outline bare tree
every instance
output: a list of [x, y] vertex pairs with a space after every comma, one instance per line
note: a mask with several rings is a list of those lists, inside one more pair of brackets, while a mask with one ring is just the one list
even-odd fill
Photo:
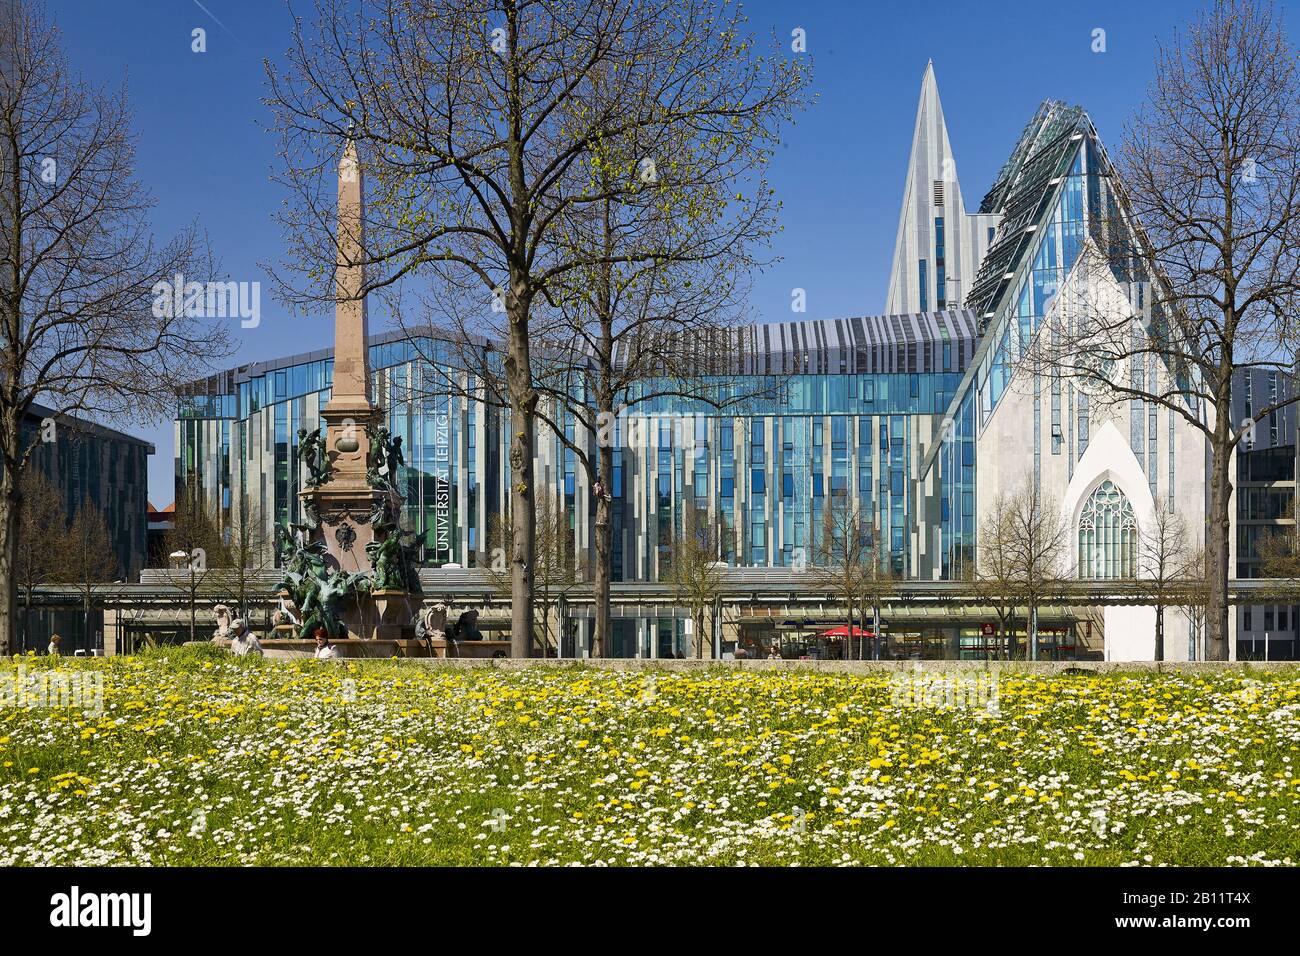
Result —
[[682, 530], [672, 543], [667, 567], [662, 573], [665, 580], [672, 585], [676, 598], [690, 613], [693, 626], [696, 658], [702, 658], [705, 637], [704, 628], [705, 616], [721, 594], [724, 566], [718, 559], [718, 538], [715, 530], [708, 521], [707, 514], [688, 505], [682, 509]]
[[875, 545], [875, 533], [878, 529], [871, 524], [869, 515], [864, 514], [856, 498], [845, 495], [831, 497], [824, 505], [821, 533], [813, 550], [812, 561], [807, 568], [808, 575], [818, 586], [831, 592], [846, 607], [846, 658], [852, 658], [855, 623], [855, 613], [862, 590], [862, 578], [869, 573], [868, 566], [880, 560]]
[[250, 623], [254, 604], [265, 602], [265, 589], [260, 583], [262, 573], [274, 569], [275, 563], [273, 535], [268, 534], [260, 508], [245, 493], [231, 510], [230, 519], [223, 533], [218, 532], [221, 543], [214, 575], [227, 600], [236, 608], [236, 614]]
[[147, 215], [153, 202], [133, 176], [134, 150], [125, 90], [94, 89], [70, 72], [56, 30], [35, 0], [12, 0], [0, 9], [0, 230], [0, 654], [7, 653], [13, 639], [16, 610], [15, 568], [18, 543], [15, 527], [21, 507], [21, 475], [32, 450], [22, 442], [23, 420], [36, 399], [58, 412], [145, 417], [167, 413], [175, 387], [227, 352], [224, 330], [195, 318], [205, 303], [184, 302], [178, 310], [158, 289], [179, 275], [202, 283], [211, 272], [202, 235], [192, 226], [164, 245], [156, 245], [148, 230]]
[[1200, 551], [1191, 544], [1185, 518], [1167, 499], [1157, 495], [1152, 520], [1138, 528], [1136, 568], [1140, 586], [1155, 608], [1156, 617], [1154, 659], [1162, 662], [1165, 658], [1164, 624], [1166, 608], [1179, 606], [1185, 599], [1182, 595], [1186, 590], [1188, 575], [1196, 573]]
[[903, 576], [892, 567], [888, 549], [881, 536], [878, 525], [873, 525], [871, 533], [871, 547], [876, 557], [862, 565], [858, 581], [858, 602], [860, 607], [872, 609], [872, 635], [869, 641], [871, 659], [880, 659], [887, 644], [882, 628], [881, 611], [884, 604], [897, 597]]
[[1291, 524], [1260, 536], [1256, 542], [1255, 552], [1260, 560], [1260, 568], [1266, 578], [1278, 579], [1282, 592], [1294, 596], [1297, 580], [1300, 580], [1300, 525]]
[[68, 581], [69, 554], [65, 548], [68, 521], [61, 495], [36, 466], [30, 466], [20, 475], [21, 507], [16, 533], [20, 542], [16, 556], [16, 581], [25, 595], [24, 610], [23, 646], [25, 647], [33, 593], [37, 585]]
[[119, 561], [113, 548], [106, 520], [101, 512], [90, 503], [83, 503], [76, 511], [63, 538], [63, 548], [67, 557], [65, 572], [69, 583], [75, 584], [81, 597], [85, 637], [88, 649], [94, 646], [92, 624], [97, 586], [113, 580], [120, 572]]
[[[540, 628], [536, 635], [542, 657], [551, 656], [550, 650], [553, 646], [557, 657], [560, 651], [563, 635], [559, 631], [552, 637], [551, 618], [560, 600], [574, 590], [581, 578], [581, 563], [577, 558], [566, 512], [557, 495], [545, 494], [538, 499], [537, 516], [537, 563], [535, 571], [535, 592], [537, 596]], [[504, 564], [493, 562], [492, 555], [503, 553], [502, 544], [509, 539], [509, 526], [501, 515], [490, 515], [488, 541], [490, 553], [480, 553], [477, 559], [498, 592], [509, 595], [511, 591], [511, 580]]]
[[1036, 482], [1028, 481], [1022, 489], [1007, 499], [1004, 512], [1006, 544], [1010, 553], [1009, 566], [1026, 611], [1028, 654], [1030, 661], [1039, 658], [1038, 613], [1040, 606], [1060, 594], [1060, 581], [1067, 577], [1066, 558], [1068, 551], [1068, 527], [1055, 504], [1045, 497]]
[[1014, 637], [1009, 629], [1009, 625], [1021, 601], [1021, 563], [1019, 541], [1019, 525], [1013, 518], [1013, 505], [1006, 495], [1000, 495], [996, 500], [991, 511], [983, 517], [979, 531], [979, 543], [976, 568], [968, 567], [968, 582], [983, 603], [993, 610], [998, 619], [998, 637], [1008, 661], [1015, 656]]
[[1206, 548], [1194, 549], [1188, 556], [1185, 568], [1185, 584], [1176, 607], [1187, 619], [1189, 626], [1188, 660], [1199, 660], [1203, 655], [1206, 614], [1209, 585], [1207, 578]]
[[366, 289], [388, 289], [399, 312], [402, 280], [432, 280], [445, 300], [461, 299], [455, 314], [483, 316], [477, 338], [505, 343], [501, 367], [510, 418], [512, 619], [513, 654], [524, 657], [531, 642], [536, 544], [534, 461], [539, 394], [534, 367], [534, 311], [568, 274], [607, 261], [630, 263], [647, 252], [575, 247], [562, 240], [567, 218], [639, 189], [637, 177], [596, 177], [593, 162], [601, 142], [649, 140], [641, 132], [693, 127], [703, 141], [740, 129], [762, 138], [761, 119], [800, 71], [777, 57], [758, 57], [731, 10], [721, 17], [708, 0], [378, 0], [373, 9], [355, 10], [342, 0], [318, 0], [315, 37], [296, 27], [287, 74], [269, 67], [270, 97], [284, 141], [288, 183], [297, 195], [285, 220], [291, 262], [312, 282], [307, 292], [285, 286], [286, 299], [310, 304], [333, 298], [327, 282], [336, 249], [327, 203], [320, 201], [327, 161], [347, 138], [357, 141], [372, 190], [367, 218]]
[[[1253, 0], [1218, 0], [1157, 51], [1154, 79], [1143, 105], [1128, 125], [1117, 157], [1119, 206], [1130, 214], [1105, 222], [1101, 264], [1083, 263], [1075, 282], [1084, 289], [1076, 308], [1060, 309], [1055, 324], [1035, 337], [1043, 364], [1090, 387], [1092, 402], [1115, 404], [1135, 399], [1168, 408], [1205, 437], [1210, 453], [1210, 499], [1207, 526], [1207, 657], [1220, 661], [1228, 657], [1228, 596], [1233, 452], [1251, 424], [1231, 421], [1231, 392], [1234, 375], [1248, 369], [1294, 370], [1300, 285], [1300, 72], [1281, 19], [1270, 3]], [[1299, 399], [1299, 392], [1255, 410], [1254, 422]], [[1103, 290], [1117, 290], [1116, 281], [1136, 284], [1117, 301]]]
[[217, 569], [225, 562], [225, 547], [216, 520], [194, 475], [176, 499], [173, 526], [167, 533], [167, 550], [172, 559], [172, 568], [168, 576], [172, 583], [184, 589], [189, 609], [189, 641], [197, 640], [197, 605], [200, 594], [227, 594]]
[[1297, 609], [1295, 605], [1300, 596], [1300, 524], [1296, 520], [1296, 510], [1300, 508], [1300, 501], [1293, 504], [1292, 518], [1289, 523], [1281, 525], [1272, 531], [1261, 533], [1255, 542], [1255, 550], [1263, 577], [1270, 580], [1264, 590], [1257, 592], [1261, 600], [1290, 606], [1293, 619]]
[[852, 655], [855, 608], [865, 617], [869, 609], [872, 617], [871, 638], [857, 643], [864, 657], [879, 658], [883, 642], [881, 631], [881, 609], [883, 604], [896, 595], [900, 579], [889, 565], [889, 553], [883, 542], [878, 525], [855, 498], [845, 495], [833, 495], [824, 506], [821, 534], [813, 550], [813, 562], [806, 567], [810, 577], [845, 603], [847, 618], [847, 657]]

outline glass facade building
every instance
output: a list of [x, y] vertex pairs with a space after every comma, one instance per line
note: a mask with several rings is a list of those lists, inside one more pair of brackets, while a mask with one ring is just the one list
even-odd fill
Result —
[[[1240, 371], [1233, 382], [1233, 421], [1254, 423], [1238, 445], [1235, 489], [1235, 573], [1238, 578], [1255, 578], [1267, 576], [1260, 554], [1260, 544], [1266, 536], [1294, 540], [1296, 529], [1298, 418], [1296, 405], [1287, 405], [1259, 418], [1260, 412], [1294, 396], [1294, 384], [1290, 376], [1266, 368]], [[1238, 659], [1296, 659], [1300, 652], [1300, 606], [1285, 602], [1285, 595], [1277, 595], [1277, 603], [1242, 606], [1238, 611]]]
[[[916, 477], [920, 460], [938, 438], [938, 424], [975, 350], [975, 318], [970, 312], [949, 312], [762, 325], [732, 331], [730, 343], [702, 377], [704, 386], [741, 396], [720, 409], [699, 401], [662, 395], [639, 403], [630, 395], [614, 430], [614, 580], [657, 581], [663, 559], [689, 513], [704, 514], [720, 532], [720, 558], [735, 566], [790, 567], [811, 561], [827, 498], [855, 495], [888, 545], [889, 562], [901, 575], [916, 573], [922, 534]], [[492, 516], [507, 516], [509, 413], [472, 398], [475, 383], [466, 372], [451, 390], [429, 362], [450, 369], [456, 349], [444, 342], [387, 335], [372, 338], [373, 398], [407, 451], [398, 481], [405, 498], [404, 526], [417, 533], [425, 565], [474, 567], [488, 560]], [[195, 384], [181, 403], [175, 424], [177, 488], [195, 480], [226, 526], [234, 504], [246, 500], [265, 525], [301, 522], [298, 431], [318, 428], [320, 408], [328, 401], [333, 358], [326, 351], [236, 369]], [[535, 466], [538, 483], [564, 511], [576, 554], [594, 560], [594, 500], [575, 454], [540, 422]], [[594, 454], [594, 438], [560, 415], [566, 438]]]

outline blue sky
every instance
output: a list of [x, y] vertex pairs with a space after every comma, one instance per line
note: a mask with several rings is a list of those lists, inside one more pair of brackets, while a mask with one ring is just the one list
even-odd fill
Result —
[[[920, 80], [927, 61], [932, 57], [967, 207], [974, 210], [1038, 102], [1049, 96], [1085, 106], [1106, 142], [1115, 143], [1151, 78], [1155, 44], [1200, 6], [1184, 0], [1033, 4], [1005, 0], [903, 2], [867, 0], [752, 0], [744, 5], [754, 31], [788, 38], [796, 26], [806, 31], [819, 101], [790, 131], [770, 175], [784, 206], [783, 231], [773, 243], [780, 260], [757, 279], [751, 306], [764, 321], [789, 319], [791, 288], [807, 290], [807, 319], [869, 314], [882, 311]], [[263, 282], [262, 323], [257, 329], [234, 329], [242, 344], [231, 365], [329, 345], [329, 317], [293, 318], [276, 307], [260, 263], [279, 258], [280, 234], [270, 217], [285, 195], [269, 179], [277, 161], [275, 138], [268, 132], [262, 60], [280, 58], [290, 42], [291, 13], [277, 0], [48, 0], [73, 65], [92, 82], [114, 85], [126, 79], [139, 139], [137, 173], [158, 200], [153, 226], [162, 237], [195, 217], [208, 232], [226, 278]], [[150, 497], [159, 507], [172, 499], [172, 423], [113, 423], [156, 443], [150, 473]], [[207, 52], [191, 52], [191, 30], [207, 30]], [[1095, 29], [1105, 30], [1106, 52], [1092, 52]], [[311, 4], [299, 1], [296, 10], [306, 17]]]

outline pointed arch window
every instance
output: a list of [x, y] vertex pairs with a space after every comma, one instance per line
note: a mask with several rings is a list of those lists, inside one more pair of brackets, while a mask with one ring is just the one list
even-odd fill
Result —
[[1137, 526], [1131, 503], [1120, 489], [1110, 480], [1106, 480], [1094, 490], [1086, 502], [1080, 515], [1078, 531], [1080, 577], [1087, 579], [1111, 579], [1136, 577]]

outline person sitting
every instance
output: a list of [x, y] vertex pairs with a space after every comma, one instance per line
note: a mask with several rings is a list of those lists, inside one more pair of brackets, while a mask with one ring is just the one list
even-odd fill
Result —
[[456, 641], [483, 641], [483, 636], [476, 626], [480, 611], [472, 609], [462, 613], [455, 624], [452, 634], [452, 639]]
[[47, 649], [47, 654], [51, 656], [60, 656], [60, 648], [61, 638], [57, 633], [51, 634], [51, 637]]
[[236, 656], [245, 656], [250, 655], [260, 657], [264, 656], [264, 651], [257, 637], [249, 631], [243, 619], [236, 619], [231, 622], [230, 629], [230, 650]]
[[316, 644], [314, 658], [318, 660], [336, 659], [341, 657], [338, 648], [330, 640], [326, 627], [322, 624], [318, 624], [314, 629], [313, 634]]

